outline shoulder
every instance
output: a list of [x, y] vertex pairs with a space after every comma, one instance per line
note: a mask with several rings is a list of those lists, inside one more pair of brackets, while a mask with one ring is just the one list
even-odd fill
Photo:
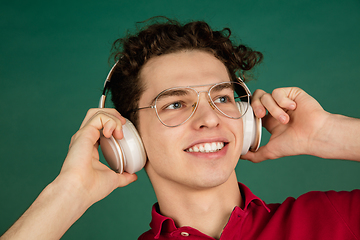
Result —
[[149, 231], [145, 232], [139, 236], [138, 240], [144, 240], [155, 239], [155, 236], [151, 230], [147, 230]]
[[287, 209], [288, 212], [291, 208], [291, 211], [301, 210], [299, 211], [305, 210], [309, 210], [314, 209], [319, 210], [318, 208], [344, 208], [351, 206], [355, 207], [360, 206], [358, 203], [360, 200], [360, 190], [356, 189], [351, 191], [324, 191], [326, 192], [318, 191], [313, 191], [306, 193], [302, 195], [297, 198], [290, 197], [285, 200], [282, 204], [268, 204], [268, 207], [272, 210], [283, 210]]
[[[353, 239], [354, 236], [360, 237], [360, 227], [359, 229], [360, 219], [359, 217], [360, 213], [360, 190], [354, 190], [349, 192], [343, 191], [338, 192], [334, 191], [325, 191], [327, 192], [314, 191], [303, 194], [296, 199], [291, 197], [286, 199], [282, 204], [269, 204], [267, 205], [270, 210], [270, 215], [268, 221], [272, 227], [282, 226], [279, 232], [283, 231], [284, 227], [290, 232], [295, 233], [300, 236], [306, 237], [313, 236], [327, 236], [333, 239]], [[298, 229], [302, 229], [299, 233]], [[332, 238], [335, 236], [340, 238]]]

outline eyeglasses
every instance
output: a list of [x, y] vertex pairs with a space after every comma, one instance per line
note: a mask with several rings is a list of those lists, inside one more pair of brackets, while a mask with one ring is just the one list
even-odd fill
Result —
[[[245, 115], [246, 112], [250, 103], [250, 98], [251, 94], [249, 90], [243, 82], [221, 82], [221, 83], [202, 85], [169, 88], [159, 93], [153, 101], [154, 104], [146, 107], [142, 107], [135, 110], [134, 111], [150, 108], [155, 109], [158, 118], [162, 124], [168, 127], [176, 127], [184, 123], [193, 116], [199, 104], [200, 97], [200, 93], [205, 92], [208, 96], [210, 106], [225, 116], [232, 119], [238, 119]], [[210, 86], [209, 91], [197, 91], [194, 87], [205, 87]]]

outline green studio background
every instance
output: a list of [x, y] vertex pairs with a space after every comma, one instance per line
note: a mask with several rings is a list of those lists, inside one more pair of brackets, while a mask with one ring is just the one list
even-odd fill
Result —
[[[0, 8], [0, 65], [1, 93], [0, 186], [1, 190], [0, 219], [0, 234], [4, 233], [11, 225], [29, 206], [46, 185], [56, 177], [60, 170], [67, 151], [71, 136], [77, 131], [88, 109], [97, 106], [104, 80], [110, 68], [108, 58], [112, 42], [125, 34], [126, 30], [135, 28], [135, 23], [156, 15], [163, 15], [183, 21], [192, 19], [208, 21], [215, 29], [230, 27], [236, 39], [265, 54], [264, 62], [254, 73], [256, 80], [248, 84], [251, 90], [261, 88], [270, 92], [276, 87], [299, 86], [316, 98], [327, 111], [359, 118], [360, 35], [360, 4], [359, 0], [295, 1], [195, 1], [191, 0], [173, 1], [147, 1], [141, 0], [127, 1], [43, 0], [27, 1], [1, 1]], [[281, 202], [288, 196], [296, 197], [310, 190], [351, 190], [360, 186], [359, 163], [334, 160], [326, 160], [308, 156], [297, 156], [255, 164], [241, 160], [237, 167], [238, 179], [250, 187], [252, 191], [267, 202]], [[92, 206], [64, 235], [63, 239], [135, 239], [149, 228], [151, 206], [156, 200], [150, 183], [143, 169], [139, 174], [138, 181], [124, 188], [115, 190], [110, 196]], [[264, 133], [263, 144], [269, 138], [269, 134]]]

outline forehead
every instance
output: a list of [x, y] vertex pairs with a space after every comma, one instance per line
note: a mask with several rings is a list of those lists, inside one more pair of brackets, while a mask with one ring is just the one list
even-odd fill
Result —
[[204, 85], [227, 81], [230, 81], [228, 72], [224, 64], [210, 53], [202, 51], [194, 50], [192, 51], [185, 51], [163, 55], [162, 56], [154, 57], [145, 64], [140, 74], [140, 77], [146, 88], [140, 100], [140, 105], [142, 101], [146, 104], [146, 100], [152, 99], [163, 90], [173, 87], [181, 86]]

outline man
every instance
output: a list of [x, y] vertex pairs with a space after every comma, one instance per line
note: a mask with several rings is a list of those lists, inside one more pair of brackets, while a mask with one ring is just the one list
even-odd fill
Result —
[[[254, 93], [252, 106], [257, 117], [263, 118], [264, 126], [272, 135], [270, 141], [256, 152], [249, 152], [240, 156], [243, 143], [243, 124], [239, 114], [223, 108], [223, 104], [232, 103], [233, 99], [224, 94], [216, 95], [212, 89], [226, 89], [230, 82], [237, 81], [236, 75], [244, 75], [262, 59], [262, 55], [242, 45], [234, 47], [229, 38], [231, 33], [213, 31], [204, 22], [193, 22], [183, 26], [172, 21], [163, 24], [154, 24], [138, 34], [116, 41], [114, 50], [118, 68], [111, 80], [111, 88], [115, 109], [90, 109], [79, 130], [72, 138], [66, 159], [58, 177], [46, 187], [33, 204], [2, 238], [7, 239], [58, 239], [94, 203], [105, 197], [118, 187], [126, 186], [137, 179], [136, 175], [127, 173], [118, 174], [99, 162], [98, 150], [99, 129], [107, 137], [123, 138], [122, 126], [125, 122], [124, 115], [135, 124], [144, 144], [148, 159], [145, 168], [154, 188], [158, 200], [153, 209], [152, 229], [142, 235], [139, 239], [175, 239], [179, 238], [198, 239], [314, 239], [329, 238], [360, 239], [359, 214], [360, 192], [342, 193], [314, 193], [306, 194], [297, 200], [289, 199], [281, 205], [267, 205], [251, 193], [247, 187], [238, 183], [234, 169], [240, 157], [255, 162], [298, 154], [309, 154], [325, 158], [338, 158], [352, 160], [360, 160], [359, 136], [360, 120], [328, 113], [310, 96], [299, 88], [283, 88], [274, 90], [272, 95], [259, 90]], [[194, 104], [189, 106], [186, 101], [160, 101], [173, 96], [185, 96], [185, 89], [192, 91], [198, 98]], [[181, 118], [188, 113], [187, 108], [191, 110], [188, 118]]]

